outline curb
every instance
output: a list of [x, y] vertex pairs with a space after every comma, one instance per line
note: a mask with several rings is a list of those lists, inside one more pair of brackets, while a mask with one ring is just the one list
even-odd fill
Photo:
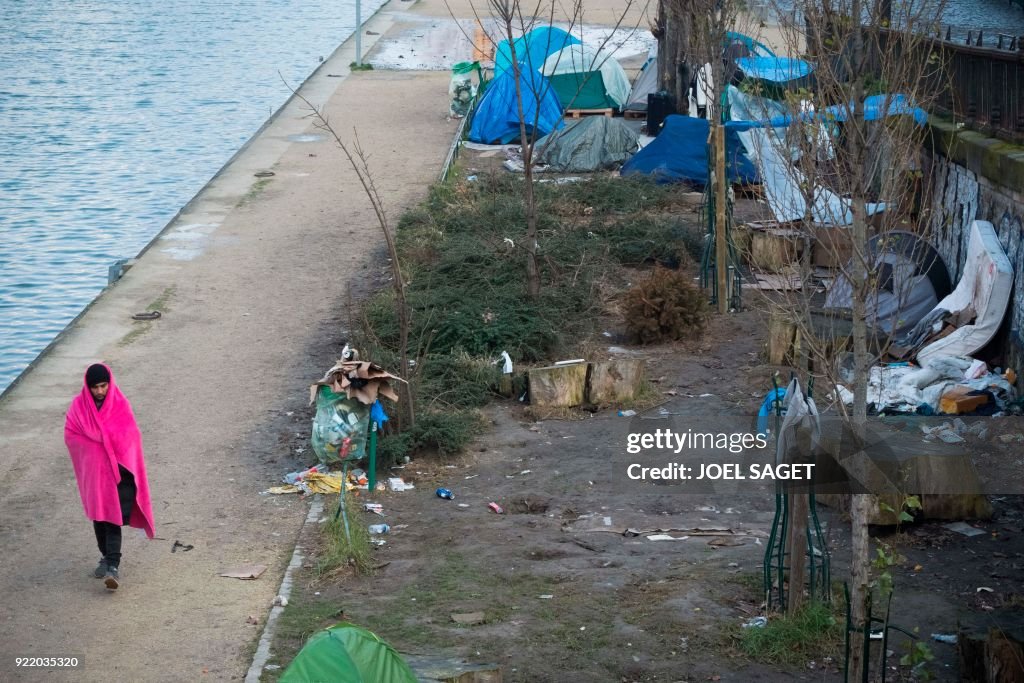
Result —
[[[323, 496], [317, 495], [300, 530], [297, 542], [290, 562], [286, 570], [279, 589], [277, 595], [289, 598], [292, 590], [294, 572], [301, 567], [305, 557], [302, 541], [309, 527], [317, 522], [323, 512], [324, 506]], [[268, 616], [250, 667], [244, 679], [245, 683], [255, 683], [259, 682], [265, 666], [270, 657], [270, 649], [274, 634], [274, 628], [277, 620], [286, 607], [274, 605]]]

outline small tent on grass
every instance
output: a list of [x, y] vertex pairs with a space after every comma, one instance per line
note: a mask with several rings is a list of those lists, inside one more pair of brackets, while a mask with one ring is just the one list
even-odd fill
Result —
[[280, 677], [280, 683], [417, 683], [417, 677], [397, 652], [372, 632], [349, 623], [343, 622], [313, 634]]
[[631, 88], [628, 78], [618, 61], [608, 52], [602, 52], [581, 44], [573, 44], [551, 54], [543, 64], [542, 73], [549, 80], [563, 108], [584, 109], [621, 109], [628, 100]]
[[510, 44], [508, 40], [501, 41], [496, 48], [494, 71], [495, 76], [512, 70], [512, 52], [514, 47], [516, 60], [526, 68], [533, 71], [540, 71], [549, 56], [567, 46], [582, 43], [579, 39], [561, 29], [550, 26], [537, 28], [525, 34]]
[[[950, 292], [951, 286], [949, 275], [945, 265], [937, 251], [925, 241], [913, 233], [902, 231], [893, 231], [871, 237], [868, 244], [869, 260], [872, 272], [877, 274], [878, 283], [867, 304], [865, 319], [869, 326], [888, 335], [899, 335], [910, 330]], [[846, 273], [853, 272], [854, 265], [849, 263], [827, 291], [825, 305], [827, 309], [852, 309], [853, 287]]]
[[[469, 136], [470, 141], [487, 144], [508, 144], [519, 139], [520, 131], [514, 72], [509, 70], [496, 77], [489, 85], [475, 112]], [[524, 68], [520, 70], [520, 87], [522, 95], [523, 118], [529, 135], [536, 121], [537, 137], [544, 136], [562, 126], [562, 110], [551, 86], [539, 72]]]
[[[644, 174], [653, 176], [658, 182], [688, 182], [700, 186], [706, 185], [708, 178], [708, 144], [709, 122], [705, 119], [670, 114], [665, 120], [663, 128], [656, 138], [625, 163], [622, 169], [622, 175]], [[751, 183], [757, 181], [757, 171], [745, 154], [734, 129], [726, 127], [726, 159], [728, 176], [731, 182]]]
[[625, 109], [632, 111], [647, 111], [648, 95], [657, 91], [658, 79], [658, 58], [656, 53], [647, 60], [633, 83]]
[[569, 122], [561, 129], [552, 133], [537, 141], [535, 148], [539, 153], [538, 162], [549, 166], [551, 170], [558, 172], [591, 172], [611, 167], [626, 160], [638, 147], [638, 135], [620, 119], [601, 116], [592, 116]]

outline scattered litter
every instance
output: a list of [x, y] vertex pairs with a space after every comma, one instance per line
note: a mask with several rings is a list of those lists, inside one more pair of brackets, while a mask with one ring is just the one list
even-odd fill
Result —
[[474, 613], [451, 614], [452, 621], [461, 625], [473, 625], [485, 623], [485, 616], [484, 612], [472, 612]]
[[388, 478], [388, 487], [390, 491], [397, 492], [401, 492], [415, 488], [413, 484], [404, 482], [402, 478], [398, 477]]
[[553, 365], [555, 366], [559, 366], [583, 363], [587, 361], [584, 359], [573, 359], [571, 360], [556, 361]]
[[712, 397], [715, 395], [711, 393], [704, 393], [697, 396], [700, 398]]
[[438, 488], [435, 493], [437, 497], [448, 500], [453, 500], [454, 496], [453, 492], [446, 488]]
[[470, 506], [469, 504], [465, 503], [460, 503], [456, 505], [460, 508], [469, 508]]
[[727, 566], [730, 568], [738, 568], [739, 566], [740, 565], [736, 562], [729, 562]]
[[689, 536], [674, 537], [670, 535], [666, 534], [656, 534], [647, 536], [647, 539], [651, 541], [676, 541], [687, 540]]
[[195, 547], [190, 544], [184, 544], [177, 540], [175, 540], [171, 550], [172, 553], [176, 552], [180, 548], [184, 553], [191, 550]]
[[553, 594], [545, 594], [537, 596], [540, 599], [553, 599]]
[[609, 527], [613, 524], [612, 523], [611, 517], [607, 516], [604, 516], [602, 521], [603, 521], [604, 526]]
[[491, 502], [488, 504], [488, 508], [497, 514], [503, 514], [504, 512], [503, 508], [495, 502]]
[[994, 592], [992, 588], [984, 586], [983, 586], [976, 588], [976, 593], [981, 593], [983, 592], [992, 593]]
[[245, 565], [219, 573], [219, 577], [230, 578], [235, 578], [245, 580], [253, 580], [259, 578], [266, 570], [268, 566], [262, 565]]
[[956, 634], [942, 634], [934, 633], [930, 635], [932, 639], [938, 642], [949, 644], [957, 644], [958, 639]]
[[364, 503], [364, 511], [373, 513], [383, 515], [383, 505], [379, 503]]
[[381, 546], [386, 545], [386, 540], [382, 539], [371, 538], [370, 541], [373, 545], [377, 546]]
[[479, 474], [473, 474], [475, 475], [471, 475], [465, 476], [466, 481], [467, 480], [475, 478], [479, 476]]
[[763, 616], [758, 616], [750, 619], [742, 624], [742, 628], [762, 628], [766, 626], [768, 622], [767, 617]]
[[282, 668], [281, 665], [272, 664], [268, 664], [264, 666], [264, 670], [270, 671], [274, 671], [278, 670]]
[[533, 470], [527, 469], [519, 472], [520, 475], [523, 475], [531, 473], [531, 471]]
[[986, 534], [985, 530], [978, 529], [963, 522], [956, 522], [943, 525], [945, 529], [970, 537]]
[[634, 410], [626, 410], [624, 411], [620, 410], [617, 414], [621, 417], [629, 417], [636, 416], [637, 412]]
[[285, 596], [279, 595], [274, 599], [273, 605], [276, 606], [286, 607], [288, 604], [288, 600]]
[[392, 528], [387, 524], [376, 524], [368, 526], [369, 533], [375, 535], [386, 534]]

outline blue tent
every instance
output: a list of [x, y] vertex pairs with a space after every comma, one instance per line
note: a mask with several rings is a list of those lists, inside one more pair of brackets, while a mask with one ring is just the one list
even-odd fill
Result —
[[[496, 77], [489, 85], [475, 112], [469, 136], [470, 141], [488, 144], [507, 144], [519, 139], [520, 132], [514, 73], [510, 70]], [[548, 134], [562, 126], [562, 111], [558, 98], [548, 82], [539, 72], [525, 68], [520, 70], [520, 80], [523, 103], [523, 116], [528, 133], [532, 133], [535, 120], [537, 138]]]
[[[547, 57], [570, 45], [582, 43], [581, 41], [563, 30], [555, 27], [548, 26], [538, 28], [515, 40], [513, 44], [518, 62], [525, 65], [528, 70], [541, 70]], [[512, 69], [512, 49], [507, 39], [498, 44], [495, 57], [494, 75], [498, 75]]]
[[[652, 175], [658, 182], [688, 182], [702, 187], [708, 180], [708, 144], [709, 122], [705, 119], [674, 115], [670, 115], [665, 120], [663, 128], [656, 138], [624, 164], [621, 170], [622, 176], [638, 174]], [[752, 127], [750, 125], [733, 127], [726, 124], [726, 163], [730, 181], [745, 183], [757, 182], [757, 170], [746, 155], [735, 130]]]
[[781, 84], [799, 80], [812, 74], [813, 68], [811, 64], [803, 60], [785, 57], [776, 57], [756, 56], [736, 59], [736, 65], [743, 72], [744, 76], [772, 83]]

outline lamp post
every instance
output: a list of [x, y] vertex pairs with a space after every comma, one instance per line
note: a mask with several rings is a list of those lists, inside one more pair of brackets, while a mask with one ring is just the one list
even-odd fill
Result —
[[356, 0], [355, 5], [356, 18], [355, 37], [355, 42], [356, 54], [355, 63], [357, 67], [362, 66], [361, 37], [362, 32], [361, 27], [361, 0]]

